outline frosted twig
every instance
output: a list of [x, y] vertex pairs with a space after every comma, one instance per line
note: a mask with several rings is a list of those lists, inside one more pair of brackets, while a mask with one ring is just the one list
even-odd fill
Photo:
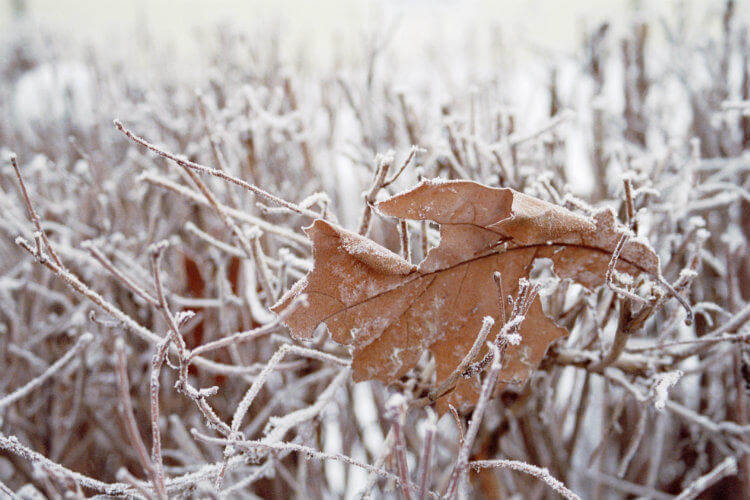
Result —
[[435, 420], [436, 420], [435, 413], [428, 409], [428, 419], [424, 428], [424, 436], [417, 477], [419, 478], [419, 492], [417, 496], [417, 500], [424, 500], [431, 480], [434, 438], [437, 430]]
[[22, 445], [15, 436], [7, 436], [0, 433], [0, 448], [8, 452], [21, 457], [26, 460], [34, 464], [38, 464], [54, 475], [73, 481], [83, 486], [108, 495], [118, 496], [123, 495], [131, 495], [134, 493], [131, 486], [123, 483], [107, 483], [91, 478], [79, 473], [70, 470], [52, 461], [40, 454]]
[[21, 498], [0, 480], [0, 493], [2, 493], [12, 500], [18, 500]]
[[[198, 106], [203, 123], [206, 136], [209, 142], [214, 159], [218, 168], [224, 172], [228, 172], [225, 155], [222, 152], [220, 144], [212, 130], [208, 114], [208, 106], [205, 98], [201, 93], [197, 96]], [[231, 190], [227, 190], [230, 202], [231, 205], [236, 208], [239, 204], [235, 193]]]
[[[384, 465], [386, 461], [391, 454], [395, 441], [395, 436], [392, 427], [387, 434], [383, 444], [383, 448], [376, 460], [374, 466], [375, 469], [381, 469]], [[375, 471], [370, 471], [370, 473], [366, 484], [360, 493], [360, 499], [362, 500], [370, 498], [372, 489], [374, 488], [377, 481], [378, 475]]]
[[398, 222], [398, 230], [401, 242], [401, 251], [402, 255], [407, 262], [411, 262], [411, 256], [410, 237], [407, 222], [403, 220]]
[[693, 324], [693, 312], [692, 308], [685, 298], [679, 293], [675, 289], [663, 276], [657, 276], [656, 278], [659, 283], [666, 289], [669, 294], [676, 299], [685, 310], [686, 312], [685, 324], [689, 326]]
[[524, 462], [512, 460], [499, 459], [495, 460], [483, 460], [470, 462], [469, 466], [477, 470], [485, 468], [506, 468], [522, 472], [540, 479], [552, 489], [568, 500], [580, 500], [579, 496], [569, 489], [560, 481], [552, 476], [547, 469], [538, 467]]
[[453, 388], [453, 387], [469, 365], [471, 364], [478, 354], [488, 335], [494, 323], [494, 318], [487, 316], [483, 318], [482, 325], [472, 346], [461, 362], [456, 368], [438, 387], [431, 390], [428, 395], [426, 402], [434, 402]]
[[508, 139], [509, 146], [516, 146], [535, 139], [544, 134], [556, 128], [568, 120], [574, 117], [576, 115], [570, 110], [562, 110], [555, 116], [549, 119], [548, 123], [530, 133], [523, 135], [518, 133], [511, 135]]
[[348, 367], [340, 370], [324, 391], [322, 391], [315, 402], [309, 406], [280, 417], [271, 417], [268, 421], [267, 427], [265, 431], [266, 436], [265, 441], [274, 441], [281, 440], [286, 433], [292, 428], [305, 422], [311, 420], [321, 413], [334, 397], [339, 388], [347, 381], [350, 375], [350, 370]]
[[[191, 431], [196, 438], [207, 442], [225, 445], [234, 445], [250, 452], [254, 452], [256, 448], [270, 450], [299, 452], [307, 457], [322, 460], [335, 460], [346, 464], [355, 466], [364, 470], [375, 474], [383, 478], [391, 480], [400, 486], [404, 485], [412, 491], [418, 491], [418, 486], [413, 483], [403, 483], [398, 475], [393, 474], [382, 469], [359, 461], [350, 457], [338, 454], [322, 452], [310, 447], [290, 442], [241, 441], [232, 442], [231, 440], [207, 436], [194, 429]], [[432, 496], [436, 498], [438, 496], [431, 492]]]
[[130, 387], [127, 374], [126, 356], [124, 343], [121, 338], [117, 338], [115, 344], [115, 348], [117, 360], [117, 376], [120, 393], [121, 409], [126, 430], [135, 449], [141, 465], [151, 478], [155, 492], [159, 493], [159, 487], [153, 466], [137, 426], [130, 397]]
[[[243, 420], [253, 401], [265, 383], [269, 375], [284, 357], [288, 353], [293, 353], [318, 359], [332, 361], [343, 366], [348, 366], [348, 363], [326, 354], [313, 350], [287, 344], [283, 344], [269, 360], [264, 368], [258, 375], [237, 406], [231, 422], [231, 434], [233, 438], [240, 435], [239, 431]], [[228, 447], [225, 451], [225, 456], [229, 456], [232, 448]], [[220, 472], [219, 479], [222, 475]]]
[[123, 467], [117, 471], [115, 478], [119, 481], [126, 483], [129, 485], [142, 495], [142, 497], [150, 500], [154, 498], [153, 494], [148, 488], [147, 484], [137, 478], [126, 469]]
[[200, 345], [191, 351], [188, 356], [189, 360], [195, 357], [220, 348], [258, 338], [272, 332], [276, 329], [284, 322], [287, 317], [299, 307], [307, 307], [306, 295], [302, 294], [295, 297], [291, 303], [271, 322], [267, 324], [251, 330], [236, 333], [230, 336], [226, 337]]
[[683, 374], [681, 370], [680, 370], [658, 375], [655, 383], [653, 386], [652, 390], [654, 397], [654, 406], [659, 411], [663, 411], [668, 400], [668, 389], [674, 386], [679, 380]]
[[[46, 249], [54, 261], [59, 267], [64, 268], [62, 262], [50, 243], [45, 232], [42, 227], [40, 220], [34, 208], [28, 193], [24, 180], [17, 162], [17, 157], [14, 153], [10, 153], [10, 161], [18, 180], [22, 195], [30, 218], [36, 230], [36, 236], [42, 239]], [[43, 249], [37, 244], [37, 249], [40, 253]]]
[[[527, 315], [530, 308], [539, 293], [540, 285], [536, 284], [532, 285], [526, 278], [519, 280], [517, 295], [515, 299], [508, 297], [509, 302], [513, 305], [510, 316], [503, 324], [497, 337], [494, 342], [498, 349], [499, 354], [503, 356], [508, 345], [518, 345], [522, 340], [518, 332]], [[467, 377], [473, 376], [484, 370], [494, 355], [494, 351], [490, 350], [482, 359], [466, 367], [462, 372], [462, 376]], [[498, 289], [499, 293], [502, 293], [502, 281], [496, 272], [494, 276]], [[501, 309], [501, 314], [505, 314], [504, 305]]]
[[[247, 236], [237, 225], [224, 209], [207, 186], [190, 167], [185, 161], [179, 161], [175, 160], [184, 170], [219, 216], [224, 223], [232, 232], [238, 240], [247, 257], [253, 260], [261, 282], [264, 286], [267, 302], [273, 302], [274, 298], [273, 292], [270, 286], [265, 279], [267, 276], [263, 274], [264, 265], [256, 247], [249, 241]], [[131, 138], [135, 137], [130, 132], [123, 129], [120, 123], [117, 128], [124, 131]], [[153, 147], [144, 142], [149, 148]], [[120, 122], [116, 121], [116, 125]]]
[[149, 247], [151, 270], [153, 276], [157, 299], [159, 304], [159, 308], [167, 323], [171, 334], [172, 340], [178, 351], [181, 365], [186, 356], [185, 353], [186, 347], [185, 342], [180, 333], [178, 323], [169, 308], [162, 283], [160, 268], [160, 264], [164, 251], [168, 245], [168, 241], [164, 240]]
[[500, 308], [500, 322], [503, 327], [508, 320], [506, 312], [505, 297], [502, 276], [501, 272], [493, 272], [493, 280], [496, 285], [498, 293]]
[[[305, 236], [296, 233], [278, 225], [272, 224], [262, 219], [247, 213], [219, 203], [219, 205], [223, 212], [235, 219], [244, 222], [257, 226], [265, 232], [270, 233], [290, 241], [303, 248], [307, 248], [311, 246], [310, 242]], [[171, 191], [184, 197], [195, 203], [206, 206], [211, 206], [209, 202], [201, 195], [188, 187], [178, 184], [167, 178], [146, 172], [140, 175], [139, 179], [150, 184], [158, 186]]]
[[[666, 400], [665, 404], [665, 408], [686, 421], [697, 425], [711, 432], [718, 434], [725, 434], [737, 436], [742, 436], [750, 432], [750, 426], [742, 427], [734, 422], [728, 421], [715, 422], [709, 418], [671, 400]], [[647, 402], [651, 400], [650, 396], [646, 395], [634, 384], [630, 382], [617, 370], [615, 370], [610, 367], [603, 372], [604, 376], [618, 385], [624, 388], [629, 392], [640, 402]], [[750, 447], [746, 451], [750, 452]]]
[[160, 498], [167, 498], [161, 446], [161, 435], [159, 421], [160, 417], [159, 400], [159, 396], [160, 384], [159, 380], [161, 368], [167, 355], [168, 347], [172, 340], [167, 336], [156, 348], [151, 363], [150, 390], [150, 417], [152, 438], [151, 462], [154, 473], [155, 490]]
[[402, 488], [402, 496], [404, 500], [411, 500], [411, 495], [407, 485], [410, 481], [409, 476], [408, 465], [406, 459], [406, 445], [404, 441], [403, 428], [405, 421], [407, 410], [407, 406], [403, 396], [400, 394], [393, 394], [387, 404], [387, 411], [391, 413], [391, 419], [394, 436], [394, 451], [396, 458], [397, 465]]
[[623, 233], [620, 238], [612, 254], [611, 259], [607, 268], [605, 275], [607, 286], [615, 292], [622, 295], [628, 299], [643, 305], [647, 304], [646, 300], [624, 288], [615, 284], [614, 279], [617, 264], [622, 250], [629, 237], [629, 233]]
[[594, 483], [600, 483], [605, 485], [614, 490], [621, 492], [646, 498], [652, 498], [656, 500], [672, 500], [674, 497], [647, 486], [643, 486], [599, 472], [593, 468], [579, 469], [579, 471], [586, 479]]
[[631, 439], [622, 459], [619, 464], [617, 474], [618, 478], [623, 478], [626, 474], [629, 466], [640, 444], [645, 432], [648, 419], [648, 410], [645, 408], [641, 408], [640, 414], [636, 426], [635, 432]]
[[0, 410], [23, 398], [42, 385], [45, 381], [54, 376], [59, 372], [61, 368], [86, 347], [93, 339], [93, 335], [89, 333], [84, 333], [79, 337], [74, 346], [70, 349], [54, 363], [47, 368], [44, 372], [20, 388], [0, 399]]
[[132, 291], [153, 306], [159, 307], [159, 301], [142, 287], [115, 266], [101, 251], [101, 250], [91, 243], [87, 244], [85, 242], [82, 246], [88, 250], [89, 252], [102, 266], [123, 283]]
[[674, 500], [691, 500], [697, 497], [703, 492], [716, 483], [725, 477], [737, 474], [738, 469], [736, 457], [730, 456], [725, 459], [709, 472], [695, 480], [678, 495]]
[[261, 231], [256, 227], [247, 232], [251, 242], [250, 250], [253, 262], [256, 267], [258, 278], [266, 297], [266, 300], [269, 306], [277, 301], [277, 295], [272, 284], [272, 279], [260, 243]]
[[630, 177], [626, 177], [623, 181], [625, 194], [626, 208], [626, 221], [629, 229], [637, 233], [637, 222], [635, 218], [635, 206], [633, 198], [633, 194], [632, 181]]
[[[139, 324], [129, 316], [103, 298], [97, 293], [84, 284], [74, 275], [65, 269], [44, 258], [40, 263], [55, 273], [77, 292], [84, 296], [114, 318], [125, 325], [138, 336], [144, 340], [152, 344], [160, 341], [162, 338]], [[23, 237], [19, 237], [15, 240], [18, 245], [34, 256], [34, 250], [28, 242]]]
[[299, 214], [314, 218], [319, 218], [319, 214], [310, 210], [302, 208], [296, 205], [271, 194], [247, 182], [230, 175], [220, 170], [207, 167], [179, 157], [150, 143], [144, 139], [132, 133], [129, 129], [125, 128], [119, 120], [114, 120], [114, 124], [116, 128], [125, 134], [128, 138], [152, 151], [158, 155], [173, 161], [184, 168], [197, 171], [218, 177], [242, 187], [250, 191], [269, 202], [283, 206]]
[[245, 394], [237, 406], [232, 421], [231, 428], [234, 433], [238, 432], [245, 415], [253, 401], [265, 383], [269, 375], [277, 365], [281, 362], [283, 358], [292, 348], [288, 344], [284, 344], [279, 348], [269, 360], [264, 367]]
[[359, 227], [358, 233], [363, 236], [367, 234], [369, 230], [372, 213], [372, 206], [376, 199], [377, 194], [383, 187], [388, 172], [393, 160], [393, 154], [389, 153], [385, 155], [379, 155], [377, 159], [377, 168], [373, 177], [372, 183], [369, 189], [365, 194], [364, 199], [364, 208]]
[[417, 152], [424, 151], [424, 150], [414, 145], [413, 144], [407, 157], [404, 161], [399, 169], [388, 179], [383, 182], [382, 187], [383, 188], [387, 187], [398, 179], [411, 162]]
[[459, 451], [449, 483], [445, 495], [448, 498], [452, 498], [457, 492], [462, 483], [468, 479], [466, 470], [469, 460], [469, 455], [478, 433], [480, 424], [488, 401], [494, 391], [500, 371], [502, 367], [499, 349], [494, 343], [487, 343], [489, 350], [493, 353], [491, 367], [482, 385], [481, 391], [462, 445]]

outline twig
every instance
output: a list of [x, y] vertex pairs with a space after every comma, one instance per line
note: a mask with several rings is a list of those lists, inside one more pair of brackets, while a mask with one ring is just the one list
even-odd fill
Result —
[[130, 394], [130, 387], [127, 374], [127, 369], [125, 349], [125, 345], [121, 338], [117, 338], [115, 344], [115, 348], [117, 359], [117, 374], [118, 384], [120, 391], [121, 409], [124, 420], [125, 428], [135, 449], [141, 465], [150, 477], [154, 486], [154, 491], [159, 493], [159, 489], [156, 475], [152, 463], [140, 434], [134, 414]]
[[703, 492], [723, 478], [737, 474], [737, 461], [735, 457], [729, 456], [708, 473], [695, 480], [678, 495], [674, 500], [691, 500], [697, 497]]
[[[54, 261], [59, 267], [64, 268], [63, 264], [50, 243], [45, 232], [42, 228], [40, 220], [34, 208], [30, 198], [24, 181], [19, 168], [16, 155], [13, 153], [10, 154], [10, 161], [18, 180], [19, 184], [29, 216], [35, 227], [37, 236], [44, 242], [45, 247]], [[37, 246], [38, 251], [41, 252], [42, 248], [38, 245]]]
[[481, 392], [472, 416], [463, 444], [460, 449], [454, 467], [446, 492], [446, 498], [452, 498], [456, 494], [460, 484], [466, 480], [466, 468], [468, 464], [470, 452], [478, 433], [480, 424], [488, 401], [494, 391], [500, 371], [502, 367], [499, 350], [497, 346], [493, 343], [488, 343], [488, 348], [493, 354], [491, 367], [482, 385]]
[[412, 145], [408, 155], [397, 172], [395, 172], [393, 176], [383, 182], [382, 188], [386, 188], [398, 179], [411, 162], [417, 152], [424, 151], [424, 150], [414, 145]]
[[618, 468], [617, 474], [618, 478], [624, 478], [627, 472], [629, 466], [634, 456], [645, 433], [647, 421], [648, 421], [648, 408], [641, 408], [640, 414], [636, 426], [635, 432], [631, 439]]
[[541, 480], [552, 489], [568, 500], [580, 500], [579, 496], [565, 486], [563, 483], [552, 476], [547, 469], [537, 467], [527, 463], [513, 460], [498, 459], [496, 460], [486, 460], [469, 462], [469, 466], [475, 469], [490, 468], [507, 468], [528, 474]]
[[[273, 234], [292, 242], [303, 248], [307, 248], [311, 246], [310, 242], [305, 236], [298, 234], [278, 225], [270, 223], [252, 215], [219, 203], [219, 206], [224, 213], [239, 221], [245, 222], [258, 227], [265, 232]], [[152, 174], [147, 172], [140, 175], [139, 180], [167, 189], [188, 199], [195, 203], [206, 206], [211, 206], [209, 202], [203, 196], [191, 189], [176, 183], [164, 177]]]
[[393, 154], [389, 153], [386, 155], [379, 155], [377, 159], [377, 166], [370, 189], [365, 193], [364, 200], [364, 208], [359, 227], [358, 234], [365, 236], [369, 230], [372, 213], [372, 204], [375, 202], [378, 192], [383, 188], [388, 171], [393, 161]]
[[115, 127], [122, 132], [131, 140], [149, 149], [158, 155], [173, 161], [184, 168], [197, 171], [218, 177], [222, 179], [242, 187], [250, 191], [269, 202], [282, 206], [299, 214], [314, 218], [319, 218], [320, 214], [300, 207], [292, 203], [271, 194], [247, 182], [226, 173], [221, 170], [210, 168], [179, 157], [150, 143], [144, 139], [136, 135], [128, 129], [118, 120], [114, 120]]
[[427, 400], [432, 403], [452, 389], [465, 370], [477, 356], [489, 333], [494, 323], [494, 319], [489, 316], [483, 318], [483, 322], [472, 346], [461, 362], [456, 368], [438, 387], [431, 390], [428, 395]]
[[75, 345], [54, 363], [47, 368], [44, 372], [20, 388], [0, 399], [0, 410], [10, 405], [23, 398], [39, 387], [46, 381], [53, 376], [75, 356], [85, 348], [93, 339], [93, 335], [89, 333], [84, 333], [78, 339]]
[[12, 500], [18, 500], [21, 498], [0, 480], [0, 493], [2, 493]]
[[[332, 460], [337, 461], [360, 468], [364, 470], [393, 481], [400, 486], [404, 485], [401, 480], [398, 475], [393, 474], [377, 467], [364, 463], [350, 457], [338, 454], [322, 452], [310, 447], [294, 443], [286, 442], [244, 441], [235, 441], [207, 436], [194, 429], [191, 431], [195, 437], [207, 442], [225, 445], [234, 445], [253, 453], [256, 448], [281, 451], [292, 451], [301, 453], [310, 458], [314, 458], [320, 460]], [[413, 483], [406, 483], [405, 486], [412, 491], [418, 491], [418, 486]], [[432, 497], [438, 497], [433, 492]]]
[[226, 337], [200, 345], [194, 349], [189, 353], [188, 360], [208, 352], [235, 344], [258, 338], [271, 333], [278, 328], [285, 320], [292, 313], [299, 307], [307, 307], [306, 295], [302, 294], [295, 297], [291, 303], [271, 322], [258, 328], [246, 331], [238, 332], [230, 336]]
[[406, 220], [400, 220], [398, 223], [398, 230], [401, 242], [401, 251], [402, 255], [407, 262], [411, 262], [411, 254], [410, 239], [408, 227]]
[[424, 500], [431, 481], [433, 448], [434, 439], [437, 429], [435, 421], [435, 413], [428, 409], [428, 419], [424, 429], [424, 436], [422, 450], [417, 477], [419, 478], [419, 492], [417, 496], [417, 500]]
[[161, 435], [159, 421], [160, 417], [159, 404], [159, 396], [160, 384], [159, 380], [161, 368], [167, 355], [168, 347], [172, 340], [168, 337], [161, 342], [156, 348], [151, 363], [150, 390], [150, 417], [152, 437], [151, 464], [154, 472], [155, 490], [160, 498], [167, 498], [161, 446]]
[[407, 406], [404, 397], [399, 394], [394, 394], [387, 404], [387, 409], [391, 414], [391, 418], [394, 435], [394, 453], [396, 458], [401, 485], [402, 496], [404, 500], [411, 500], [411, 495], [407, 485], [410, 481], [409, 476], [408, 465], [406, 459], [406, 445], [404, 441], [403, 430], [403, 426], [406, 418]]
[[114, 265], [109, 258], [107, 258], [95, 244], [84, 242], [83, 248], [87, 249], [92, 256], [108, 271], [119, 280], [125, 284], [129, 289], [153, 306], [158, 307], [160, 306], [159, 301], [143, 288]]
[[0, 433], [0, 448], [21, 457], [29, 462], [40, 465], [53, 474], [59, 477], [71, 480], [84, 486], [108, 495], [117, 496], [125, 496], [134, 494], [132, 486], [122, 483], [106, 483], [86, 476], [68, 469], [48, 459], [42, 455], [22, 445], [15, 436], [7, 436]]

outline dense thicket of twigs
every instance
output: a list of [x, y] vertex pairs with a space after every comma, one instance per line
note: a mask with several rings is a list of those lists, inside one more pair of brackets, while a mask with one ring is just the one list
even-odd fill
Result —
[[[0, 420], [0, 495], [25, 498], [106, 495], [142, 497], [327, 498], [338, 495], [419, 498], [439, 496], [612, 498], [632, 496], [692, 498], [708, 490], [717, 497], [748, 497], [750, 436], [747, 409], [750, 284], [747, 239], [750, 234], [750, 39], [727, 1], [716, 36], [687, 27], [679, 13], [669, 20], [634, 20], [629, 33], [612, 33], [607, 25], [590, 26], [577, 54], [533, 54], [533, 64], [501, 64], [505, 48], [495, 44], [451, 66], [436, 48], [424, 52], [410, 73], [384, 31], [325, 71], [280, 56], [278, 38], [267, 33], [239, 37], [228, 30], [202, 40], [212, 56], [198, 77], [187, 78], [144, 38], [133, 45], [139, 56], [120, 60], [102, 47], [80, 51], [61, 40], [40, 38], [19, 26], [0, 46]], [[472, 414], [437, 416], [424, 402], [433, 375], [429, 357], [395, 387], [350, 382], [348, 351], [325, 336], [305, 345], [292, 340], [268, 307], [311, 267], [310, 247], [300, 228], [322, 215], [418, 261], [437, 238], [434, 226], [388, 221], [369, 208], [377, 198], [412, 185], [420, 176], [470, 179], [523, 191], [586, 214], [611, 206], [636, 237], [650, 243], [661, 257], [663, 280], [610, 275], [608, 285], [593, 293], [554, 278], [543, 265], [534, 271], [548, 313], [572, 335], [555, 345], [523, 391], [491, 397], [502, 356], [482, 366], [483, 395]], [[534, 98], [549, 110], [545, 122], [532, 121], [519, 107], [509, 82], [511, 71], [548, 78], [547, 90]], [[591, 168], [567, 161], [579, 147]], [[686, 304], [670, 298], [670, 285]], [[389, 182], [413, 153], [401, 176]]]

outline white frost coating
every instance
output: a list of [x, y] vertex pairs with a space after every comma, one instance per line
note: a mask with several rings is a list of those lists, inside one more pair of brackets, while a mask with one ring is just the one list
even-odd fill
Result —
[[628, 244], [637, 244], [642, 245], [650, 251], [656, 254], [648, 239], [643, 236], [631, 236], [628, 240]]
[[196, 315], [195, 311], [191, 310], [183, 310], [185, 311], [180, 311], [175, 314], [174, 318], [177, 324], [181, 325], [185, 322], [191, 319]]
[[721, 236], [720, 238], [722, 242], [726, 243], [731, 253], [736, 253], [746, 245], [746, 241], [740, 230], [738, 226], [734, 225], [733, 226], [729, 226]]
[[679, 277], [679, 281], [691, 280], [695, 279], [698, 275], [698, 274], [695, 270], [686, 268], [680, 271]]
[[376, 163], [379, 165], [386, 165], [384, 164], [392, 165], [395, 160], [395, 151], [392, 149], [390, 149], [384, 153], [376, 155]]
[[253, 225], [255, 226], [252, 226], [246, 230], [246, 236], [251, 239], [253, 239], [257, 237], [261, 237], [263, 233], [261, 229], [257, 226]]
[[[271, 313], [261, 302], [256, 292], [255, 293], [257, 280], [256, 275], [255, 266], [251, 265], [245, 265], [247, 266], [242, 266], [244, 270], [244, 275], [247, 285], [245, 288], [245, 296], [251, 312], [252, 317], [261, 324], [266, 324], [272, 322], [275, 318], [275, 314]], [[306, 284], [306, 277], [299, 281], [305, 280]]]
[[697, 216], [693, 216], [688, 219], [688, 227], [692, 229], [693, 228], [704, 228], [706, 224], [705, 220], [703, 217]]
[[676, 384], [684, 373], [680, 370], [674, 371], [659, 375], [652, 389], [655, 409], [659, 411], [663, 411], [666, 405], [668, 398], [668, 390]]
[[394, 394], [390, 396], [386, 403], [386, 409], [391, 412], [397, 411], [401, 408], [406, 404], [406, 398], [402, 394], [398, 393], [394, 393]]
[[460, 181], [456, 181], [437, 177], [435, 178], [429, 179], [425, 179], [423, 182], [424, 185], [430, 185], [435, 186], [452, 183]]
[[344, 251], [366, 264], [382, 272], [401, 275], [410, 273], [415, 267], [398, 255], [392, 252], [386, 248], [366, 238], [355, 235], [347, 235], [341, 238], [341, 247]]
[[521, 344], [522, 339], [521, 335], [518, 333], [513, 333], [511, 334], [506, 334], [505, 337], [509, 345], [517, 346]]
[[698, 241], [703, 242], [708, 239], [711, 235], [711, 233], [707, 230], [702, 228], [697, 231], [696, 232], [696, 237]]
[[620, 272], [615, 270], [614, 275], [618, 282], [619, 282], [624, 285], [633, 285], [634, 283], [634, 277], [629, 274]]
[[457, 182], [452, 180], [436, 177], [438, 178], [424, 179], [419, 182], [416, 186], [408, 187], [390, 197], [389, 199], [393, 199], [404, 195], [407, 193], [411, 192], [422, 186], [436, 186], [453, 182]]

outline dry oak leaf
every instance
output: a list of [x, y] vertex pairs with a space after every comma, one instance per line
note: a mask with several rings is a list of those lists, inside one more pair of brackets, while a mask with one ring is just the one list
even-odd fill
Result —
[[[500, 272], [506, 296], [516, 294], [519, 280], [528, 276], [535, 258], [551, 258], [556, 274], [592, 288], [604, 283], [607, 266], [625, 228], [617, 223], [611, 210], [602, 211], [592, 218], [581, 216], [566, 209], [507, 188], [493, 188], [469, 181], [429, 180], [377, 204], [380, 213], [401, 219], [430, 220], [440, 224], [441, 242], [416, 266], [371, 240], [320, 219], [304, 230], [313, 243], [314, 268], [271, 308], [279, 313], [300, 293], [308, 294], [309, 307], [295, 310], [285, 321], [295, 338], [311, 338], [317, 326], [324, 322], [336, 342], [353, 346], [353, 379], [358, 380], [378, 379], [387, 383], [394, 382], [414, 367], [427, 348], [435, 356], [436, 386], [450, 376], [471, 348], [485, 316], [492, 316], [496, 322], [487, 340], [495, 339], [506, 317], [500, 320], [500, 302], [492, 273]], [[569, 333], [546, 316], [537, 296], [521, 326], [521, 344], [507, 348], [498, 386], [522, 385], [539, 364], [551, 343]], [[648, 245], [632, 238], [624, 245], [616, 270], [634, 275], [643, 272], [659, 275], [659, 259]], [[438, 401], [438, 409], [444, 411], [449, 403], [465, 411], [476, 403], [479, 387], [476, 377], [459, 381], [455, 390]]]

